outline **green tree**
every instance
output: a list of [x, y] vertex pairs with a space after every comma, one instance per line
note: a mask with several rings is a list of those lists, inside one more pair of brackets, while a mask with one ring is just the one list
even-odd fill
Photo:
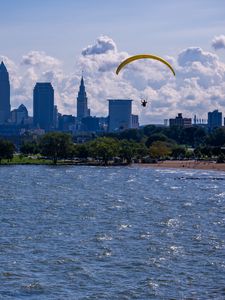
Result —
[[153, 134], [159, 132], [157, 127], [154, 125], [147, 125], [143, 128], [143, 132], [145, 136], [149, 137]]
[[89, 148], [87, 144], [75, 144], [74, 147], [74, 156], [79, 158], [82, 159], [87, 159], [87, 158], [89, 155]]
[[183, 159], [186, 155], [186, 148], [184, 146], [176, 145], [176, 146], [172, 148], [172, 151], [171, 156], [177, 159]]
[[72, 139], [70, 134], [67, 134], [59, 132], [51, 132], [46, 134], [41, 138], [39, 146], [40, 148], [40, 152], [42, 155], [50, 157], [53, 161], [54, 164], [57, 164], [58, 159], [63, 159], [70, 158], [73, 151], [73, 144]]
[[195, 146], [197, 145], [204, 144], [207, 136], [206, 129], [202, 128], [203, 127], [198, 127], [194, 133], [193, 138], [194, 138], [194, 142]]
[[118, 138], [121, 139], [125, 139], [131, 141], [139, 142], [143, 139], [144, 135], [142, 131], [137, 129], [127, 129], [129, 130], [125, 130], [119, 133]]
[[135, 156], [137, 148], [137, 143], [136, 143], [129, 141], [125, 140], [121, 140], [119, 144], [119, 154], [118, 152], [119, 157], [121, 157], [123, 161], [125, 160], [129, 165], [132, 161], [132, 158]]
[[15, 147], [13, 143], [7, 140], [0, 140], [0, 164], [3, 158], [4, 159], [11, 160], [13, 157], [13, 155], [15, 151]]
[[118, 155], [119, 142], [117, 140], [109, 137], [100, 137], [88, 143], [89, 148], [90, 150], [90, 154], [93, 158], [97, 158], [102, 160], [103, 161], [105, 165], [107, 165], [109, 160]]
[[37, 154], [39, 151], [38, 146], [36, 141], [26, 141], [28, 142], [23, 142], [20, 148], [20, 152], [23, 154], [27, 155], [32, 154]]
[[210, 134], [206, 140], [206, 143], [209, 145], [214, 146], [218, 146], [220, 147], [225, 145], [225, 128], [218, 128], [216, 129]]
[[161, 141], [171, 143], [175, 143], [174, 141], [170, 139], [165, 135], [162, 133], [155, 133], [153, 134], [149, 137], [145, 143], [145, 145], [149, 148], [152, 144], [153, 143], [157, 141]]
[[149, 154], [149, 150], [145, 145], [144, 143], [137, 143], [136, 146], [136, 157], [139, 159], [144, 157], [148, 155]]
[[166, 142], [160, 141], [155, 141], [157, 142], [152, 142], [154, 143], [150, 146], [149, 151], [150, 157], [155, 158], [165, 158], [171, 155], [172, 151], [172, 145]]
[[217, 161], [215, 162], [220, 163], [225, 163], [225, 155], [224, 154], [220, 154], [217, 158]]

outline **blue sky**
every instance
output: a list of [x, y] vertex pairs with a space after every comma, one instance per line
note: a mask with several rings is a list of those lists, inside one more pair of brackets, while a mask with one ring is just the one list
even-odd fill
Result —
[[184, 48], [191, 46], [200, 46], [206, 50], [210, 50], [210, 42], [215, 35], [221, 34], [225, 26], [225, 5], [223, 0], [206, 0], [190, 1], [173, 0], [169, 1], [163, 0], [152, 1], [148, 0], [116, 0], [112, 1], [92, 0], [38, 0], [6, 0], [1, 0], [0, 36], [1, 40], [0, 53], [17, 60], [22, 55], [31, 50], [45, 51], [50, 55], [56, 56], [65, 63], [65, 68], [72, 68], [71, 62], [80, 54], [81, 50], [102, 34], [112, 37], [116, 42], [119, 49], [133, 54], [141, 52], [149, 52], [164, 55], [175, 55]]
[[[76, 98], [80, 82], [81, 70], [84, 70], [86, 88], [92, 115], [102, 116], [108, 113], [107, 98], [133, 98], [133, 112], [139, 114], [141, 123], [162, 123], [164, 118], [174, 117], [178, 112], [183, 112], [184, 116], [192, 117], [196, 113], [198, 117], [206, 119], [208, 110], [220, 109], [225, 114], [225, 0], [154, 0], [116, 0], [112, 1], [102, 0], [0, 0], [0, 56], [5, 62], [10, 74], [11, 84], [11, 102], [12, 108], [24, 103], [32, 116], [32, 90], [36, 81], [51, 81], [55, 91], [55, 102], [62, 113], [76, 115]], [[121, 72], [119, 76], [115, 76], [115, 69], [122, 60], [130, 55], [139, 53], [152, 53], [169, 59], [176, 71], [176, 78], [171, 77], [167, 70], [160, 65], [145, 61], [136, 63]], [[142, 110], [140, 104], [140, 98], [147, 98], [150, 102], [148, 109]]]

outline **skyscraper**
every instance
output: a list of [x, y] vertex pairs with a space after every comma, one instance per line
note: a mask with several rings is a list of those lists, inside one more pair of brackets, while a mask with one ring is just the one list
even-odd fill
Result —
[[132, 108], [132, 100], [128, 99], [108, 99], [109, 103], [109, 123], [108, 130], [109, 132], [116, 131], [121, 131], [123, 130], [132, 128], [132, 118], [131, 114]]
[[87, 102], [87, 97], [85, 89], [84, 81], [82, 76], [80, 84], [80, 86], [77, 99], [77, 118], [81, 120], [83, 118], [90, 116], [90, 110], [88, 109]]
[[7, 70], [3, 62], [1, 62], [0, 69], [0, 124], [2, 124], [6, 123], [10, 116], [10, 90], [9, 75]]
[[47, 131], [51, 130], [53, 128], [54, 100], [54, 90], [51, 84], [51, 83], [46, 82], [48, 83], [36, 83], [35, 87], [33, 91], [33, 126], [38, 127]]

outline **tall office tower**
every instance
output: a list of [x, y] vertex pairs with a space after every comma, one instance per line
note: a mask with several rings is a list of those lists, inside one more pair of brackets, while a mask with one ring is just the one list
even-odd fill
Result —
[[212, 112], [208, 112], [208, 127], [210, 131], [214, 129], [222, 126], [222, 112], [217, 111], [219, 110], [215, 110]]
[[46, 82], [48, 83], [36, 83], [36, 84], [33, 91], [33, 125], [40, 128], [45, 130], [46, 131], [52, 130], [54, 126], [53, 122], [54, 108], [54, 90], [51, 84], [51, 83]]
[[1, 62], [0, 69], [0, 124], [3, 124], [7, 122], [10, 116], [10, 90], [9, 75], [7, 70], [3, 62]]
[[132, 114], [131, 116], [132, 108], [132, 100], [126, 99], [108, 99], [109, 103], [109, 122], [108, 131], [110, 132], [117, 131], [121, 131], [123, 130], [132, 128]]
[[84, 81], [82, 76], [79, 90], [77, 100], [77, 118], [81, 120], [83, 118], [90, 116], [90, 109], [88, 109], [87, 102], [87, 97], [85, 89]]

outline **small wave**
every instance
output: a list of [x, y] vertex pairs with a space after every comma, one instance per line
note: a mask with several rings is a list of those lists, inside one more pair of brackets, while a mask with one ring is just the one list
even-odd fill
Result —
[[40, 294], [44, 293], [44, 288], [41, 284], [37, 282], [35, 282], [25, 285], [24, 284], [21, 288], [23, 291], [24, 292], [31, 294]]
[[148, 285], [151, 289], [155, 290], [158, 289], [159, 286], [160, 285], [152, 281], [148, 281]]
[[170, 189], [173, 190], [181, 189], [181, 187], [175, 186], [171, 186]]
[[174, 245], [170, 246], [169, 248], [173, 254], [179, 254], [183, 253], [183, 247]]
[[221, 181], [225, 180], [225, 177], [185, 177], [181, 176], [183, 177], [177, 177], [173, 179], [176, 180], [214, 180]]
[[168, 227], [174, 227], [172, 228], [177, 227], [181, 224], [180, 223], [179, 220], [175, 218], [174, 219], [172, 218], [170, 219], [166, 222], [166, 223]]
[[113, 238], [110, 236], [105, 235], [101, 235], [96, 237], [97, 241], [111, 241]]
[[150, 232], [148, 232], [140, 234], [140, 239], [149, 239], [151, 236]]
[[225, 192], [221, 192], [223, 193], [217, 194], [216, 193], [215, 197], [223, 197], [221, 198], [225, 197]]
[[131, 228], [132, 226], [128, 224], [122, 224], [119, 226], [119, 230], [128, 229], [126, 228]]

